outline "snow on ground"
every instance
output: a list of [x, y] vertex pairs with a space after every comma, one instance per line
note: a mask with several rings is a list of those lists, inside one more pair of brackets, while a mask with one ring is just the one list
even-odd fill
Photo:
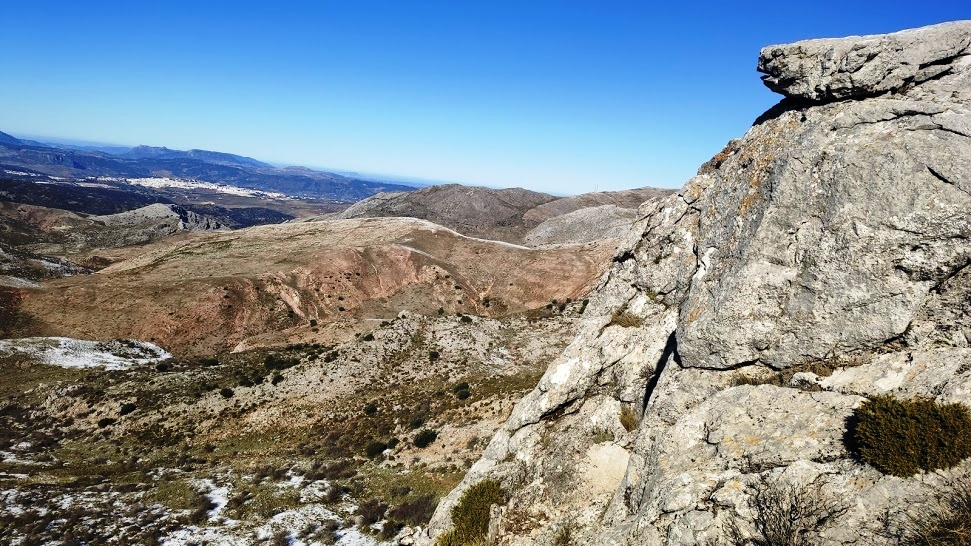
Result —
[[[312, 504], [278, 513], [261, 526], [245, 530], [234, 525], [208, 526], [203, 527], [189, 526], [176, 530], [161, 540], [162, 546], [187, 546], [201, 543], [216, 546], [246, 546], [268, 540], [281, 530], [287, 532], [291, 539], [290, 546], [324, 546], [322, 542], [314, 540], [307, 540], [300, 537], [304, 529], [315, 526], [327, 521], [339, 521], [339, 517], [333, 512], [319, 504]], [[338, 531], [336, 545], [341, 546], [378, 546], [378, 542], [373, 538], [360, 532], [356, 527]], [[238, 521], [230, 520], [235, 525]]]
[[200, 484], [208, 490], [207, 497], [215, 506], [209, 512], [209, 517], [214, 518], [221, 517], [221, 513], [223, 509], [227, 504], [229, 499], [230, 485], [218, 486], [211, 480], [200, 480]]
[[6, 340], [0, 340], [0, 356], [27, 355], [46, 364], [72, 368], [104, 367], [108, 370], [126, 369], [132, 366], [155, 363], [172, 357], [172, 355], [160, 347], [151, 343], [128, 340], [92, 341], [61, 337], [37, 337]]
[[286, 195], [278, 192], [269, 192], [237, 187], [229, 185], [185, 179], [176, 179], [165, 177], [153, 177], [151, 178], [138, 178], [124, 179], [124, 181], [130, 184], [153, 188], [172, 188], [206, 190], [238, 196], [257, 197], [286, 198]]

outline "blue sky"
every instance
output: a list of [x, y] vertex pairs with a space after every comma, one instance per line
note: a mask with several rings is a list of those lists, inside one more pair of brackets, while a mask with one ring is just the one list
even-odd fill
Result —
[[52, 2], [8, 2], [2, 7], [3, 67], [0, 76], [0, 130], [18, 136], [53, 136], [110, 143], [209, 149], [252, 156], [265, 161], [508, 187], [517, 186], [561, 194], [651, 186], [679, 187], [730, 139], [741, 136], [756, 117], [780, 98], [763, 87], [754, 68], [761, 46], [809, 38], [876, 33], [971, 17], [971, 1], [686, 2], [665, 4], [647, 2], [502, 0], [290, 2]]

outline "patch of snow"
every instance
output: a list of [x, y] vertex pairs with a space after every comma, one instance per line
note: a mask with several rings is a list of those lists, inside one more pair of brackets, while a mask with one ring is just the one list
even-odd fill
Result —
[[221, 516], [221, 512], [227, 504], [229, 499], [230, 485], [217, 486], [209, 479], [200, 482], [209, 490], [206, 497], [216, 506], [209, 511], [209, 518], [217, 518]]
[[315, 502], [324, 498], [330, 486], [329, 482], [326, 480], [319, 480], [308, 483], [301, 491], [300, 496], [300, 500], [302, 503]]
[[155, 344], [138, 341], [92, 341], [61, 337], [37, 337], [6, 340], [0, 340], [0, 355], [12, 355], [19, 354], [29, 356], [49, 365], [73, 368], [103, 367], [108, 370], [126, 369], [134, 365], [141, 365], [154, 363], [173, 357], [170, 353]]
[[15, 464], [30, 465], [44, 465], [36, 461], [27, 460], [18, 458], [16, 454], [6, 451], [0, 451], [0, 459], [5, 463]]
[[285, 482], [279, 484], [280, 487], [285, 487], [300, 488], [304, 481], [304, 476], [294, 475], [291, 470], [289, 480]]
[[362, 533], [356, 528], [352, 528], [340, 533], [336, 544], [340, 546], [375, 546], [379, 543], [374, 538]]
[[[165, 546], [186, 546], [202, 543], [218, 546], [240, 546], [253, 544], [271, 539], [277, 531], [285, 531], [291, 536], [291, 546], [317, 546], [322, 544], [317, 541], [305, 541], [297, 537], [305, 529], [328, 520], [341, 520], [336, 514], [321, 505], [312, 504], [289, 510], [276, 514], [262, 525], [248, 530], [226, 525], [218, 526], [209, 525], [204, 527], [189, 526], [173, 531], [160, 542]], [[356, 527], [338, 531], [337, 546], [378, 546], [378, 541], [362, 533]]]

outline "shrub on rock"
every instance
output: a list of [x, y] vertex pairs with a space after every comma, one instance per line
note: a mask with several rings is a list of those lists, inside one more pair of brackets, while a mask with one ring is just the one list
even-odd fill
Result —
[[855, 411], [851, 434], [854, 447], [860, 459], [884, 473], [902, 477], [908, 477], [920, 472], [951, 468], [971, 456], [971, 412], [961, 404], [940, 404], [927, 399], [899, 400], [883, 394], [865, 402]]
[[442, 535], [437, 542], [436, 546], [462, 546], [482, 544], [487, 535], [492, 505], [503, 505], [506, 501], [506, 492], [498, 481], [492, 480], [485, 480], [469, 487], [463, 494], [456, 505], [451, 510], [453, 529]]

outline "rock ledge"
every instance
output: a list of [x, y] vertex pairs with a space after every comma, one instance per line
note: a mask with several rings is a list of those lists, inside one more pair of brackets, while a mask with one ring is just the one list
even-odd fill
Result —
[[766, 47], [761, 50], [757, 71], [764, 73], [763, 82], [772, 90], [788, 97], [820, 102], [877, 95], [898, 90], [910, 84], [916, 84], [938, 77], [951, 71], [953, 63], [960, 57], [971, 54], [971, 21], [957, 21], [888, 34], [832, 39], [817, 39]]

